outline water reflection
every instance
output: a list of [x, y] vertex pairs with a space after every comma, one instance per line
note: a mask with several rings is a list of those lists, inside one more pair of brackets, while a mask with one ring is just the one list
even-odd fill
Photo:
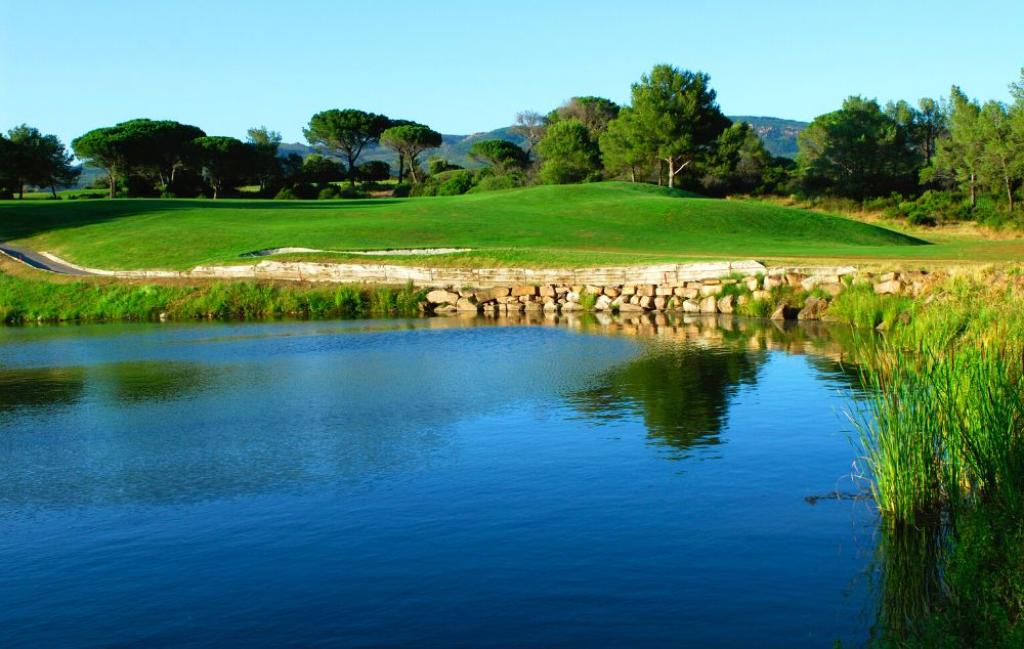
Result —
[[25, 408], [52, 407], [71, 404], [78, 400], [84, 391], [86, 383], [83, 368], [36, 368], [0, 369], [0, 413]]

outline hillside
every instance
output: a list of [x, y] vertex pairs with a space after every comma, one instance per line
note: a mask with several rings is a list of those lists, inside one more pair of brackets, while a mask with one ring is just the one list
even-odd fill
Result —
[[152, 200], [34, 201], [0, 206], [0, 237], [29, 249], [49, 251], [83, 265], [110, 268], [186, 268], [203, 263], [241, 262], [243, 253], [275, 247], [302, 247], [332, 251], [440, 247], [473, 248], [467, 257], [432, 257], [430, 263], [470, 264], [585, 265], [707, 258], [903, 255], [923, 242], [876, 226], [813, 212], [753, 202], [696, 198], [654, 186], [614, 182], [583, 185], [551, 186], [438, 198], [299, 202], [240, 200]]
[[796, 156], [798, 150], [797, 145], [797, 138], [800, 132], [808, 126], [807, 122], [796, 121], [772, 117], [746, 116], [731, 116], [732, 121], [742, 121], [751, 125], [761, 138], [767, 150], [774, 155], [792, 158]]

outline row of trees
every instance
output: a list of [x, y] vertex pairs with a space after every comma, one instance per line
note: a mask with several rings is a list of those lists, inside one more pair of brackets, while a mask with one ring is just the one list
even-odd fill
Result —
[[991, 100], [981, 104], [954, 85], [948, 99], [922, 98], [915, 107], [904, 101], [880, 106], [878, 102], [857, 96], [848, 98], [839, 110], [817, 117], [800, 136], [796, 175], [801, 190], [810, 195], [827, 194], [860, 200], [893, 195], [917, 200], [902, 202], [902, 211], [927, 219], [944, 216], [952, 218], [969, 217], [978, 209], [981, 198], [1004, 207], [1005, 213], [1013, 214], [1018, 204], [1016, 197], [1024, 183], [1024, 70], [1020, 81], [1010, 85], [1012, 103]]
[[[379, 145], [394, 151], [398, 160], [397, 179], [412, 184], [414, 193], [449, 193], [541, 183], [572, 183], [618, 178], [684, 188], [712, 195], [777, 192], [864, 200], [896, 195], [909, 200], [938, 197], [973, 212], [981, 199], [998, 200], [1012, 214], [1024, 179], [1024, 79], [1011, 85], [1012, 103], [976, 101], [954, 86], [948, 100], [925, 98], [912, 105], [904, 101], [884, 105], [858, 96], [848, 98], [839, 109], [816, 118], [800, 136], [797, 161], [771, 156], [749, 124], [732, 122], [720, 111], [708, 75], [659, 64], [631, 87], [631, 102], [624, 107], [602, 97], [575, 97], [549, 113], [520, 112], [512, 129], [524, 146], [503, 140], [476, 141], [469, 153], [484, 169], [466, 171], [442, 159], [422, 157], [442, 145], [442, 135], [424, 124], [355, 109], [332, 109], [313, 114], [303, 134], [321, 154], [280, 156], [281, 135], [262, 127], [249, 130], [247, 140], [208, 135], [199, 127], [166, 120], [138, 119], [91, 131], [71, 142], [75, 156], [106, 171], [110, 197], [123, 187], [131, 196], [159, 192], [186, 196], [204, 192], [217, 197], [241, 184], [258, 184], [262, 195], [286, 194], [304, 197], [337, 191], [331, 183], [385, 180], [393, 175], [388, 164], [378, 161], [359, 163], [368, 147]], [[59, 139], [23, 125], [0, 137], [0, 189], [22, 194], [26, 186], [55, 188], [75, 182], [79, 170]]]
[[70, 185], [76, 182], [80, 174], [80, 169], [73, 164], [73, 158], [66, 150], [62, 142], [55, 135], [44, 135], [37, 129], [23, 124], [10, 130], [6, 135], [0, 134], [0, 196], [16, 193], [23, 199], [25, 187], [29, 186], [49, 188], [55, 197], [57, 188]]

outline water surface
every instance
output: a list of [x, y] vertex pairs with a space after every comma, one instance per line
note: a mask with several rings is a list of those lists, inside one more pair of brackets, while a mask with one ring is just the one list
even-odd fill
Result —
[[714, 320], [602, 323], [571, 319], [542, 326], [457, 319], [434, 320], [8, 328], [0, 333], [0, 647], [145, 645], [150, 646], [821, 646], [862, 644], [872, 623], [868, 577], [876, 520], [862, 501], [805, 498], [857, 488], [849, 478], [854, 455], [843, 414], [857, 388], [837, 334], [827, 329], [782, 329], [753, 322]]

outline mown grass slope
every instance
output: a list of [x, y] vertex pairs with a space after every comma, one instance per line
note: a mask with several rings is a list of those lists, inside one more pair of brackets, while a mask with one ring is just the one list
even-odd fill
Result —
[[905, 256], [925, 242], [900, 233], [847, 219], [796, 209], [753, 202], [699, 198], [652, 186], [602, 182], [588, 185], [532, 187], [527, 189], [438, 198], [292, 202], [244, 200], [138, 200], [38, 201], [0, 204], [0, 239], [55, 253], [77, 263], [105, 268], [187, 268], [200, 263], [237, 261], [242, 253], [267, 248], [293, 246], [337, 251], [394, 248], [457, 247], [474, 248], [464, 263], [521, 263], [529, 265], [615, 263], [679, 260], [707, 257], [822, 257]]

